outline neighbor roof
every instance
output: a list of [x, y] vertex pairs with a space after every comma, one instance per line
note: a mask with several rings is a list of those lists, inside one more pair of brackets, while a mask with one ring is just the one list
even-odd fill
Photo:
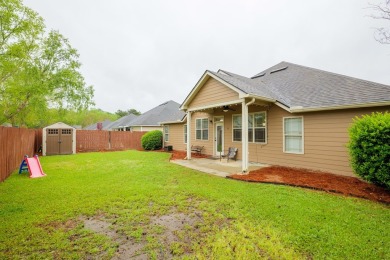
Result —
[[121, 128], [128, 126], [129, 126], [130, 123], [138, 117], [138, 116], [133, 114], [129, 114], [129, 115], [124, 116], [113, 122], [105, 128], [108, 128], [103, 130], [107, 130]]
[[[390, 86], [324, 71], [287, 62], [281, 62], [249, 78], [226, 71], [220, 70], [218, 72], [206, 71], [202, 78], [208, 75], [221, 81], [230, 87], [233, 86], [240, 95], [244, 94], [269, 101], [273, 101], [291, 112], [323, 110], [371, 106], [390, 105]], [[182, 107], [190, 102], [192, 94], [197, 92], [196, 88], [200, 87], [205, 81], [198, 83], [184, 102]]]
[[[107, 127], [107, 126], [111, 125], [113, 122], [109, 120], [106, 120], [100, 123], [102, 123], [102, 129], [104, 130], [108, 130], [106, 129]], [[84, 130], [97, 130], [97, 123], [93, 123], [95, 124], [92, 124], [84, 128]]]
[[165, 102], [154, 108], [142, 114], [132, 121], [130, 123], [128, 126], [159, 126], [161, 122], [183, 120], [181, 119], [185, 116], [185, 112], [179, 110], [180, 104], [174, 101], [170, 100], [170, 101]]

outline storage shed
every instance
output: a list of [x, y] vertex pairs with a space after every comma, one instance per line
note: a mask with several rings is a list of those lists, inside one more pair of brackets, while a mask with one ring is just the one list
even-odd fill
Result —
[[42, 135], [42, 152], [43, 156], [49, 155], [53, 155], [76, 154], [76, 129], [72, 127], [61, 122], [59, 122], [52, 125], [43, 128]]

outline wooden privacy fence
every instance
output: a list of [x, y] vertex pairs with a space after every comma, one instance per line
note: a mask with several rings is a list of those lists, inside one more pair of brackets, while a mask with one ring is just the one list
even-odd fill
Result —
[[140, 150], [142, 149], [141, 138], [146, 132], [105, 131], [89, 130], [76, 130], [76, 151], [79, 152], [102, 151], [108, 151], [133, 149]]
[[32, 156], [37, 152], [42, 142], [42, 129], [35, 130], [35, 129], [16, 128], [2, 127], [0, 126], [0, 181], [4, 181], [14, 170], [18, 168], [25, 155]]
[[[32, 156], [40, 150], [42, 143], [42, 129], [8, 128], [10, 127], [0, 127], [0, 182], [5, 180], [10, 174], [18, 168], [25, 155]], [[141, 139], [146, 132], [130, 132], [108, 131], [84, 130], [76, 130], [76, 152], [107, 151], [126, 150], [131, 149], [142, 150]]]

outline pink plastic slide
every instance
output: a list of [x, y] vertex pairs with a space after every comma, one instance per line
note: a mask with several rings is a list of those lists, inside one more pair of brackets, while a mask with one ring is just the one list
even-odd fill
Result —
[[39, 160], [37, 155], [33, 156], [35, 157], [29, 158], [25, 158], [26, 161], [27, 159], [27, 163], [30, 174], [30, 178], [34, 178], [46, 176], [46, 174], [44, 174]]

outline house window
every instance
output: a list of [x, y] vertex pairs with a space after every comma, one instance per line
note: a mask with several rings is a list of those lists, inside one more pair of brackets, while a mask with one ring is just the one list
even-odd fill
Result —
[[184, 125], [184, 143], [187, 144], [187, 125]]
[[169, 141], [169, 126], [164, 126], [164, 141], [167, 142]]
[[233, 141], [241, 141], [242, 127], [242, 116], [240, 115], [233, 115]]
[[[266, 113], [264, 112], [258, 112], [256, 113], [252, 113], [248, 115], [248, 142], [261, 143], [265, 143], [266, 141]], [[240, 115], [233, 115], [233, 141], [241, 141], [242, 139], [242, 116]]]
[[196, 140], [208, 140], [208, 118], [199, 118], [197, 119], [196, 120]]
[[303, 154], [304, 153], [303, 144], [304, 140], [303, 139], [303, 117], [286, 117], [288, 118], [283, 118], [284, 122], [283, 126], [284, 148], [284, 152], [289, 153]]

